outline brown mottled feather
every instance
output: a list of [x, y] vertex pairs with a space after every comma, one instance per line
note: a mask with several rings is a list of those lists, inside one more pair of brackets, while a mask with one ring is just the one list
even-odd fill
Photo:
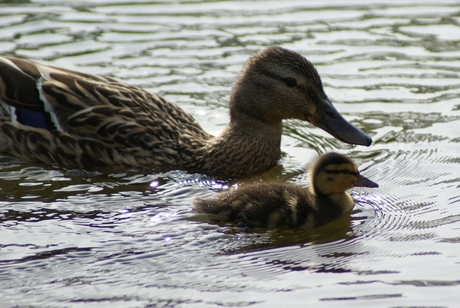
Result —
[[[328, 101], [322, 87], [320, 78], [314, 67], [303, 57], [295, 52], [278, 47], [272, 47], [259, 52], [247, 61], [232, 90], [230, 100], [230, 122], [220, 136], [214, 137], [205, 132], [193, 118], [179, 107], [156, 95], [136, 87], [119, 82], [111, 78], [78, 72], [11, 57], [0, 57], [0, 115], [3, 121], [0, 127], [0, 150], [14, 154], [25, 160], [75, 167], [113, 166], [140, 167], [151, 167], [161, 170], [179, 169], [227, 178], [242, 178], [266, 171], [274, 166], [280, 157], [280, 145], [283, 119], [294, 118], [311, 121], [316, 114], [318, 102]], [[51, 112], [52, 128], [35, 128], [15, 121], [12, 107], [39, 112]], [[283, 78], [289, 76], [297, 78], [299, 83], [297, 87], [287, 87]], [[363, 143], [369, 143], [369, 137], [365, 136]]]

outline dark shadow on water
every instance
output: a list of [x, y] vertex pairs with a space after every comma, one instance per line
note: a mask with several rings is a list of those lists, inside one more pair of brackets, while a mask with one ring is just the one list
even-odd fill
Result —
[[[359, 216], [359, 210], [355, 210], [352, 214], [344, 215], [338, 219], [328, 224], [312, 230], [290, 229], [285, 228], [281, 229], [266, 229], [258, 228], [250, 232], [245, 232], [232, 223], [218, 223], [221, 227], [226, 228], [223, 232], [227, 234], [239, 235], [240, 238], [247, 239], [242, 241], [240, 246], [229, 248], [225, 248], [220, 252], [223, 254], [239, 254], [260, 251], [292, 246], [298, 246], [303, 247], [339, 241], [348, 241], [357, 237], [356, 232], [354, 232], [353, 226], [359, 225], [361, 221], [367, 219], [367, 217]], [[189, 218], [190, 220], [206, 222], [205, 217], [200, 215]], [[208, 222], [206, 223], [217, 224], [216, 222]]]

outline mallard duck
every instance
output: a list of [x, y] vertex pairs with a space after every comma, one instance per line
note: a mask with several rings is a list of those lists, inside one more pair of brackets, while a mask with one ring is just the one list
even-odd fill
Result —
[[0, 151], [12, 153], [27, 161], [57, 164], [68, 167], [87, 168], [105, 166], [128, 167], [149, 167], [163, 171], [176, 169], [229, 178], [244, 178], [266, 171], [275, 166], [281, 155], [280, 146], [283, 119], [299, 119], [308, 121], [347, 143], [370, 146], [372, 139], [345, 120], [334, 107], [324, 92], [320, 77], [311, 63], [298, 53], [279, 47], [271, 47], [254, 54], [245, 64], [232, 89], [229, 102], [230, 121], [220, 136], [215, 137], [205, 132], [193, 118], [179, 107], [154, 94], [110, 78], [68, 70], [14, 57], [0, 57], [0, 96], [3, 122], [0, 127]]
[[194, 210], [199, 213], [209, 214], [213, 219], [223, 221], [233, 221], [238, 222], [240, 226], [247, 228], [268, 228], [285, 227], [300, 228], [308, 230], [324, 225], [338, 218], [345, 213], [350, 212], [354, 206], [354, 199], [345, 191], [354, 187], [378, 187], [378, 185], [360, 174], [354, 162], [349, 158], [341, 154], [331, 152], [321, 156], [310, 165], [307, 171], [308, 175], [308, 184], [306, 188], [291, 183], [273, 182], [264, 182], [245, 186], [225, 192], [220, 193], [217, 197], [206, 199], [199, 199], [194, 202]]

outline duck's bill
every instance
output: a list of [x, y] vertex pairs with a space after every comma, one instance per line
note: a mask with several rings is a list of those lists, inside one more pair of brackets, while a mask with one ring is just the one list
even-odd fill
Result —
[[362, 187], [375, 188], [379, 187], [378, 184], [363, 176], [359, 174], [358, 175], [358, 179], [356, 183], [355, 182], [355, 187]]
[[372, 139], [362, 131], [344, 119], [328, 99], [319, 99], [317, 106], [317, 110], [311, 119], [311, 123], [327, 132], [339, 140], [346, 143], [359, 145], [370, 146], [372, 142]]

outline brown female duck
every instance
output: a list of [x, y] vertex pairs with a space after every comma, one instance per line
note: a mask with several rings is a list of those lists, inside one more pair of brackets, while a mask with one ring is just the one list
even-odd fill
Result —
[[369, 146], [372, 139], [345, 120], [334, 107], [324, 92], [320, 77], [311, 63], [298, 53], [279, 47], [271, 47], [257, 53], [246, 62], [231, 92], [229, 104], [230, 110], [230, 122], [220, 136], [214, 137], [203, 131], [193, 118], [179, 107], [168, 102], [159, 96], [107, 77], [82, 73], [13, 57], [0, 57], [0, 98], [2, 109], [0, 114], [4, 120], [0, 126], [0, 151], [12, 153], [25, 160], [44, 163], [56, 163], [63, 166], [84, 168], [101, 166], [150, 167], [160, 170], [178, 169], [229, 178], [243, 178], [266, 171], [274, 166], [280, 157], [280, 143], [282, 132], [282, 120], [292, 118], [305, 120], [323, 129], [344, 142]]
[[353, 209], [354, 201], [346, 191], [353, 187], [379, 187], [375, 183], [361, 175], [352, 160], [345, 156], [337, 153], [329, 153], [321, 156], [311, 164], [308, 170], [308, 187], [306, 188], [291, 183], [269, 182], [250, 185], [219, 194], [217, 197], [208, 199], [199, 199], [195, 201], [194, 207], [197, 212], [210, 214], [213, 218], [223, 221], [237, 221], [241, 226], [272, 228], [277, 227], [290, 227], [308, 229], [319, 227], [334, 220]]

